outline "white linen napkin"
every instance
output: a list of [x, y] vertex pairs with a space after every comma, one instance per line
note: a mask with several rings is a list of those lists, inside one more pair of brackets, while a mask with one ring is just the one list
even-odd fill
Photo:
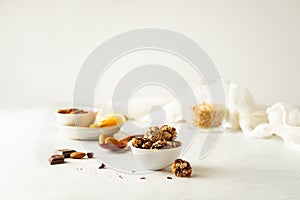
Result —
[[[277, 103], [272, 106], [268, 107], [265, 111], [261, 110], [253, 110], [248, 116], [244, 116], [240, 118], [241, 127], [244, 133], [252, 137], [265, 138], [269, 137], [273, 135], [277, 135], [283, 139], [285, 144], [290, 148], [296, 150], [300, 152], [300, 108], [292, 106], [281, 103]], [[253, 120], [257, 122], [256, 125], [250, 124]], [[268, 121], [265, 121], [265, 116], [267, 116]], [[260, 112], [260, 115], [254, 114]]]

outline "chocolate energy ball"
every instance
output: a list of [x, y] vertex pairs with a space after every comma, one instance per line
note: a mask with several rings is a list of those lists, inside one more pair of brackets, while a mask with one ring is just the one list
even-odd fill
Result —
[[146, 149], [150, 149], [152, 145], [153, 142], [149, 139], [148, 138], [136, 137], [137, 138], [133, 138], [132, 142], [132, 146], [137, 148]]
[[181, 159], [176, 159], [172, 165], [172, 172], [175, 173], [176, 176], [181, 177], [190, 177], [192, 173], [192, 168], [189, 162], [186, 161]]
[[151, 141], [156, 141], [161, 139], [161, 135], [160, 128], [156, 126], [152, 126], [154, 127], [149, 127], [147, 131], [144, 136], [144, 137], [153, 140]]
[[159, 140], [155, 142], [154, 142], [151, 147], [151, 149], [161, 149], [167, 146], [167, 141], [163, 140]]
[[145, 138], [151, 139], [154, 143], [155, 142], [159, 140], [174, 141], [176, 139], [177, 135], [176, 129], [167, 125], [163, 125], [162, 127], [158, 128], [157, 126], [149, 127], [145, 135]]
[[160, 129], [161, 138], [164, 140], [169, 141], [174, 141], [176, 139], [177, 135], [176, 129], [173, 127], [171, 127], [167, 125], [163, 125]]
[[144, 136], [144, 138], [140, 137], [133, 139], [132, 144], [133, 146], [137, 148], [150, 149], [160, 149], [173, 146], [168, 145], [168, 142], [172, 142], [176, 140], [177, 134], [176, 129], [167, 125], [163, 125], [162, 127], [152, 126], [154, 127], [149, 127], [147, 131]]

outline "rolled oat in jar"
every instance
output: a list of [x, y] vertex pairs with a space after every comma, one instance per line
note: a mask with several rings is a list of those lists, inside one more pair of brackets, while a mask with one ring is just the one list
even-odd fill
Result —
[[201, 128], [213, 128], [220, 127], [222, 124], [225, 114], [225, 109], [223, 105], [215, 104], [202, 103], [197, 105], [192, 108], [193, 116], [192, 122], [193, 124], [194, 125]]

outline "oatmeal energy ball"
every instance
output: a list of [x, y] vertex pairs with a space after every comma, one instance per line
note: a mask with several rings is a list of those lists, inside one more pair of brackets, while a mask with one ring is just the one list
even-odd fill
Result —
[[161, 135], [159, 127], [155, 126], [151, 127], [149, 127], [147, 131], [148, 132], [146, 132], [144, 137], [150, 139], [154, 141], [160, 140], [161, 139]]
[[177, 133], [175, 128], [173, 127], [171, 127], [167, 125], [163, 125], [160, 129], [162, 139], [166, 140], [167, 141], [175, 141], [176, 137], [177, 137]]
[[154, 149], [171, 148], [174, 146], [174, 142], [177, 136], [177, 133], [175, 128], [167, 125], [163, 125], [162, 127], [152, 126], [154, 127], [149, 127], [147, 131], [144, 136], [145, 137], [138, 137], [133, 139], [132, 142], [132, 146], [137, 148], [148, 149]]
[[138, 148], [146, 149], [150, 149], [152, 145], [153, 142], [149, 139], [148, 138], [136, 137], [137, 138], [133, 138], [132, 142], [132, 146]]
[[189, 162], [186, 161], [181, 159], [176, 159], [172, 165], [172, 172], [175, 173], [176, 176], [181, 177], [190, 177], [192, 173], [192, 168]]
[[161, 140], [170, 141], [174, 141], [176, 139], [177, 135], [176, 129], [167, 125], [163, 125], [162, 127], [158, 128], [157, 126], [151, 127], [150, 126], [146, 133], [144, 137], [150, 139], [155, 142], [156, 141]]
[[161, 149], [167, 146], [167, 141], [163, 140], [159, 140], [155, 142], [154, 142], [151, 147], [151, 149]]

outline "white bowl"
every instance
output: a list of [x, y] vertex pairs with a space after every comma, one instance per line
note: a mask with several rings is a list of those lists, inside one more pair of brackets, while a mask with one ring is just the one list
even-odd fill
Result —
[[177, 147], [166, 149], [153, 150], [143, 149], [137, 148], [132, 146], [132, 143], [130, 143], [130, 146], [134, 157], [143, 168], [147, 170], [159, 170], [164, 168], [173, 163], [179, 156], [181, 152], [182, 144], [181, 142], [175, 141], [178, 146]]
[[56, 110], [56, 118], [57, 124], [67, 126], [76, 126], [74, 125], [81, 127], [87, 127], [95, 121], [97, 114], [97, 109], [95, 108], [78, 108], [86, 111], [90, 111], [88, 113], [76, 114], [66, 114], [58, 113]]
[[114, 126], [102, 128], [95, 128], [83, 127], [69, 126], [65, 126], [57, 124], [56, 125], [56, 126], [62, 134], [63, 134], [67, 137], [72, 139], [83, 140], [98, 140], [100, 134], [104, 134], [106, 136], [112, 136], [120, 130], [120, 126]]

